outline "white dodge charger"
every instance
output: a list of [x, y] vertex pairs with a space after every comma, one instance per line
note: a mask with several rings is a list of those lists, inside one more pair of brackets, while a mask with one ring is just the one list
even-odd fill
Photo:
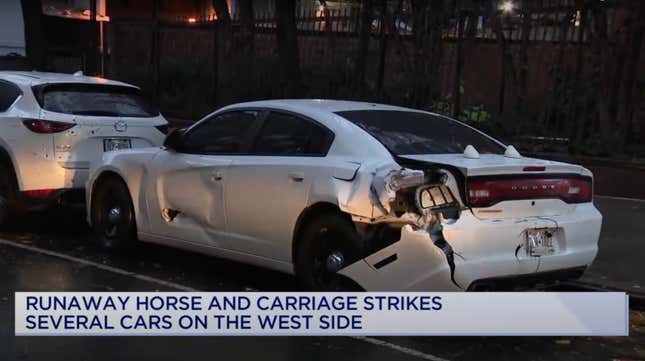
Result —
[[592, 202], [592, 173], [581, 166], [523, 157], [513, 148], [455, 120], [429, 112], [379, 104], [325, 100], [278, 100], [235, 104], [216, 111], [189, 128], [169, 134], [163, 148], [136, 149], [105, 153], [102, 164], [92, 170], [88, 184], [88, 217], [103, 247], [111, 248], [139, 240], [182, 248], [295, 274], [304, 288], [318, 290], [356, 289], [375, 290], [505, 290], [579, 277], [596, 256], [602, 217]]

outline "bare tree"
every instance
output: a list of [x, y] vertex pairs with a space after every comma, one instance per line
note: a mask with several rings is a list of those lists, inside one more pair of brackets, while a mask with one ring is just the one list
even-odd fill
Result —
[[21, 2], [24, 21], [27, 57], [28, 57], [30, 64], [35, 70], [45, 70], [45, 47], [43, 21], [42, 8], [41, 0], [22, 0]]
[[279, 59], [285, 96], [290, 97], [296, 96], [300, 94], [301, 86], [301, 78], [297, 37], [297, 28], [295, 15], [296, 5], [296, 0], [280, 0], [275, 2], [277, 22], [277, 36]]
[[412, 75], [414, 76], [413, 80], [412, 104], [416, 106], [424, 106], [429, 99], [433, 100], [439, 97], [440, 93], [439, 82], [440, 69], [443, 52], [442, 32], [448, 15], [449, 7], [446, 0], [411, 0], [412, 11], [413, 15], [413, 38], [414, 44], [413, 67]]
[[367, 56], [369, 46], [371, 30], [373, 0], [360, 0], [361, 4], [360, 11], [360, 18], [359, 39], [358, 52], [355, 64], [355, 72], [358, 89], [362, 96], [364, 96], [366, 85], [366, 78]]
[[212, 4], [217, 16], [218, 22], [224, 26], [230, 26], [231, 22], [231, 17], [227, 2], [226, 0], [212, 0]]
[[637, 92], [636, 86], [642, 49], [645, 30], [645, 4], [642, 2], [635, 2], [630, 4], [634, 7], [632, 13], [629, 36], [627, 40], [627, 61], [623, 85], [623, 103], [618, 112], [617, 118], [622, 121], [621, 127], [624, 131], [623, 137], [626, 144], [634, 140], [631, 136], [635, 127], [634, 120], [634, 110], [636, 101], [636, 97], [641, 96]]
[[515, 123], [516, 132], [519, 132], [525, 124], [529, 113], [526, 108], [528, 101], [528, 83], [529, 61], [529, 57], [528, 57], [530, 33], [532, 25], [532, 9], [528, 2], [523, 2], [524, 7], [521, 14], [522, 18], [521, 23], [521, 39], [518, 58], [519, 62], [519, 71], [517, 99], [515, 109], [516, 125]]
[[239, 4], [240, 32], [239, 36], [236, 40], [236, 48], [239, 49], [238, 61], [239, 75], [241, 88], [236, 100], [251, 100], [254, 89], [253, 84], [255, 77], [254, 64], [254, 25], [253, 0], [239, 0]]

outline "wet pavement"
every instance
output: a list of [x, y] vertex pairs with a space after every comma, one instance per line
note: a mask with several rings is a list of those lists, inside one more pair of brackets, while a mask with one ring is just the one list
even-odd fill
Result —
[[[287, 291], [297, 289], [293, 277], [238, 263], [154, 245], [140, 244], [120, 254], [106, 254], [93, 245], [81, 211], [67, 209], [31, 215], [13, 229], [0, 234], [0, 283], [0, 360], [123, 360], [228, 359], [299, 360], [303, 359], [366, 360], [594, 360], [645, 360], [645, 312], [630, 311], [630, 337], [464, 337], [394, 337], [364, 338], [336, 337], [276, 337], [254, 338], [232, 337], [153, 337], [147, 338], [125, 337], [13, 337], [14, 291], [168, 291], [193, 289], [201, 291]], [[625, 285], [640, 285], [642, 275], [640, 263], [634, 263], [644, 252], [645, 244], [638, 233], [628, 238], [623, 233], [639, 232], [640, 227], [645, 227], [640, 216], [645, 204], [635, 204], [609, 199], [598, 199], [598, 206], [605, 215], [605, 221], [598, 264], [591, 268], [585, 281], [596, 281], [609, 276], [625, 281]]]
[[595, 204], [603, 215], [603, 222], [598, 256], [580, 281], [602, 287], [625, 290], [631, 293], [645, 295], [645, 200], [633, 200], [605, 197], [596, 197]]

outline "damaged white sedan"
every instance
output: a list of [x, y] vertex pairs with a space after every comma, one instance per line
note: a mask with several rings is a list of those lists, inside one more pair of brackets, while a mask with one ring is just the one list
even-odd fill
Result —
[[592, 173], [581, 166], [523, 157], [515, 150], [460, 122], [433, 113], [392, 106], [355, 102], [319, 100], [278, 100], [237, 104], [220, 109], [189, 128], [169, 135], [163, 148], [136, 149], [106, 153], [101, 165], [93, 169], [88, 184], [88, 217], [103, 247], [117, 247], [136, 240], [158, 243], [231, 259], [297, 275], [304, 288], [318, 290], [338, 289], [451, 291], [456, 290], [502, 290], [579, 277], [596, 256], [602, 217], [592, 202]]

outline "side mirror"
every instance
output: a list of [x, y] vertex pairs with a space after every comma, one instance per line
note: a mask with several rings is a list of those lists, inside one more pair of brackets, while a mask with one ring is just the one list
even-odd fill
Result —
[[181, 151], [184, 147], [184, 135], [186, 130], [184, 127], [179, 129], [175, 129], [170, 132], [167, 136], [163, 144], [166, 149], [174, 151]]

